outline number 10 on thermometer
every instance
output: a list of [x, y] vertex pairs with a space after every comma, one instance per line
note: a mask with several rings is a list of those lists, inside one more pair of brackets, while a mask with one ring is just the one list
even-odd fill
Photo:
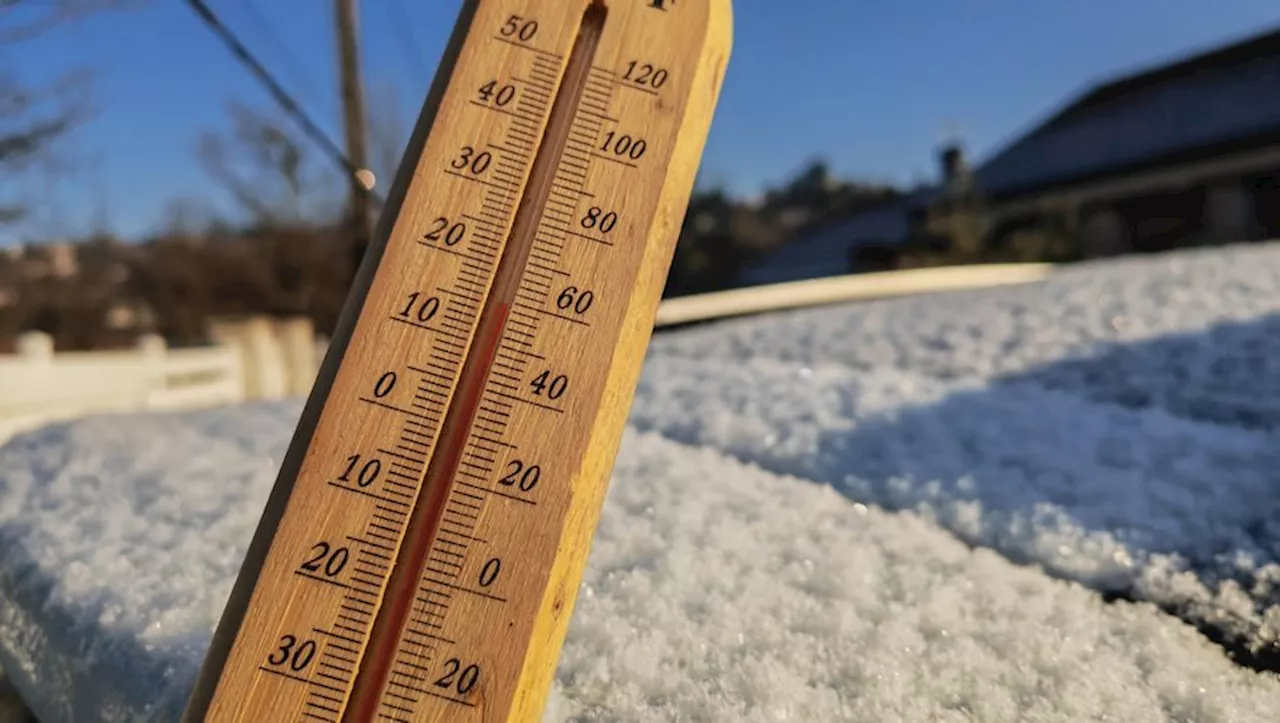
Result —
[[485, 721], [537, 721], [542, 714], [728, 60], [732, 22], [728, 0], [466, 0], [365, 258], [187, 706], [186, 721]]

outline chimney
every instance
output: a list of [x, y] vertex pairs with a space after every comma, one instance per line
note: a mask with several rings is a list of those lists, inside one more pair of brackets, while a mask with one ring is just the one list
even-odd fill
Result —
[[950, 144], [943, 147], [939, 155], [943, 184], [949, 186], [954, 184], [967, 175], [968, 169], [963, 150], [958, 144]]

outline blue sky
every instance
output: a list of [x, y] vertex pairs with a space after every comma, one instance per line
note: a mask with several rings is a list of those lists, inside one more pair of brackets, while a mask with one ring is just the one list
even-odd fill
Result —
[[[1280, 5], [1271, 0], [1130, 0], [1104, 3], [1100, 0], [936, 0], [927, 4], [842, 0], [736, 0], [734, 53], [703, 164], [704, 177], [743, 195], [784, 179], [811, 158], [823, 155], [842, 176], [905, 184], [933, 179], [938, 142], [957, 135], [979, 162], [1089, 84], [1144, 66], [1280, 25]], [[82, 234], [98, 219], [120, 235], [137, 236], [158, 227], [167, 201], [192, 198], [230, 215], [236, 207], [202, 169], [194, 151], [200, 132], [227, 128], [229, 100], [271, 109], [269, 97], [181, 0], [134, 0], [132, 8], [92, 17], [0, 54], [0, 68], [15, 68], [32, 83], [77, 66], [94, 68], [96, 117], [76, 134], [64, 151], [75, 167], [51, 187], [36, 217], [21, 230], [25, 238]], [[340, 140], [332, 4], [327, 0], [210, 0], [211, 6], [335, 140]], [[394, 97], [402, 128], [411, 126], [454, 21], [460, 0], [364, 0], [361, 5], [364, 72], [373, 95]], [[0, 246], [16, 238], [0, 230]], [[375, 100], [374, 113], [394, 106]]]

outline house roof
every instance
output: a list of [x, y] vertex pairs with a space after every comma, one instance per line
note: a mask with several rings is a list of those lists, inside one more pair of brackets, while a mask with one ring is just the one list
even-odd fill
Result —
[[814, 249], [843, 244], [842, 251], [862, 243], [872, 243], [887, 239], [896, 239], [907, 233], [906, 204], [900, 199], [861, 212], [842, 220], [816, 229], [794, 243], [783, 246], [775, 253], [770, 255], [771, 262], [785, 262], [792, 257], [811, 257]]
[[[1218, 152], [1232, 144], [1245, 144], [1267, 139], [1280, 142], [1280, 28], [1229, 45], [1107, 82], [1086, 92], [974, 171], [976, 183], [991, 197], [1014, 196], [1053, 186], [1107, 176], [1170, 160]], [[806, 233], [747, 267], [742, 275], [749, 283], [819, 274], [820, 270], [845, 268], [850, 250], [870, 244], [901, 242], [909, 233], [909, 214], [939, 196], [940, 187], [929, 187]]]
[[897, 244], [909, 234], [909, 213], [937, 194], [937, 189], [929, 187], [859, 212], [844, 219], [823, 225], [803, 234], [747, 266], [740, 275], [744, 284], [766, 283], [846, 272], [850, 261], [849, 253], [858, 247], [874, 244]]
[[1252, 38], [1098, 86], [1075, 100], [1040, 126], [983, 164], [974, 172], [979, 185], [992, 196], [1011, 196], [1055, 185], [1104, 176], [1176, 158], [1211, 153], [1226, 145], [1247, 143], [1280, 136], [1280, 30], [1273, 30]]

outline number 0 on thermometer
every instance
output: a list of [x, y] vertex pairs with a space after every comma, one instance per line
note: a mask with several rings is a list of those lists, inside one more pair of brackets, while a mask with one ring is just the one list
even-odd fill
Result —
[[379, 224], [188, 704], [185, 721], [472, 722], [537, 721], [542, 715], [732, 45], [730, 0], [466, 0]]

